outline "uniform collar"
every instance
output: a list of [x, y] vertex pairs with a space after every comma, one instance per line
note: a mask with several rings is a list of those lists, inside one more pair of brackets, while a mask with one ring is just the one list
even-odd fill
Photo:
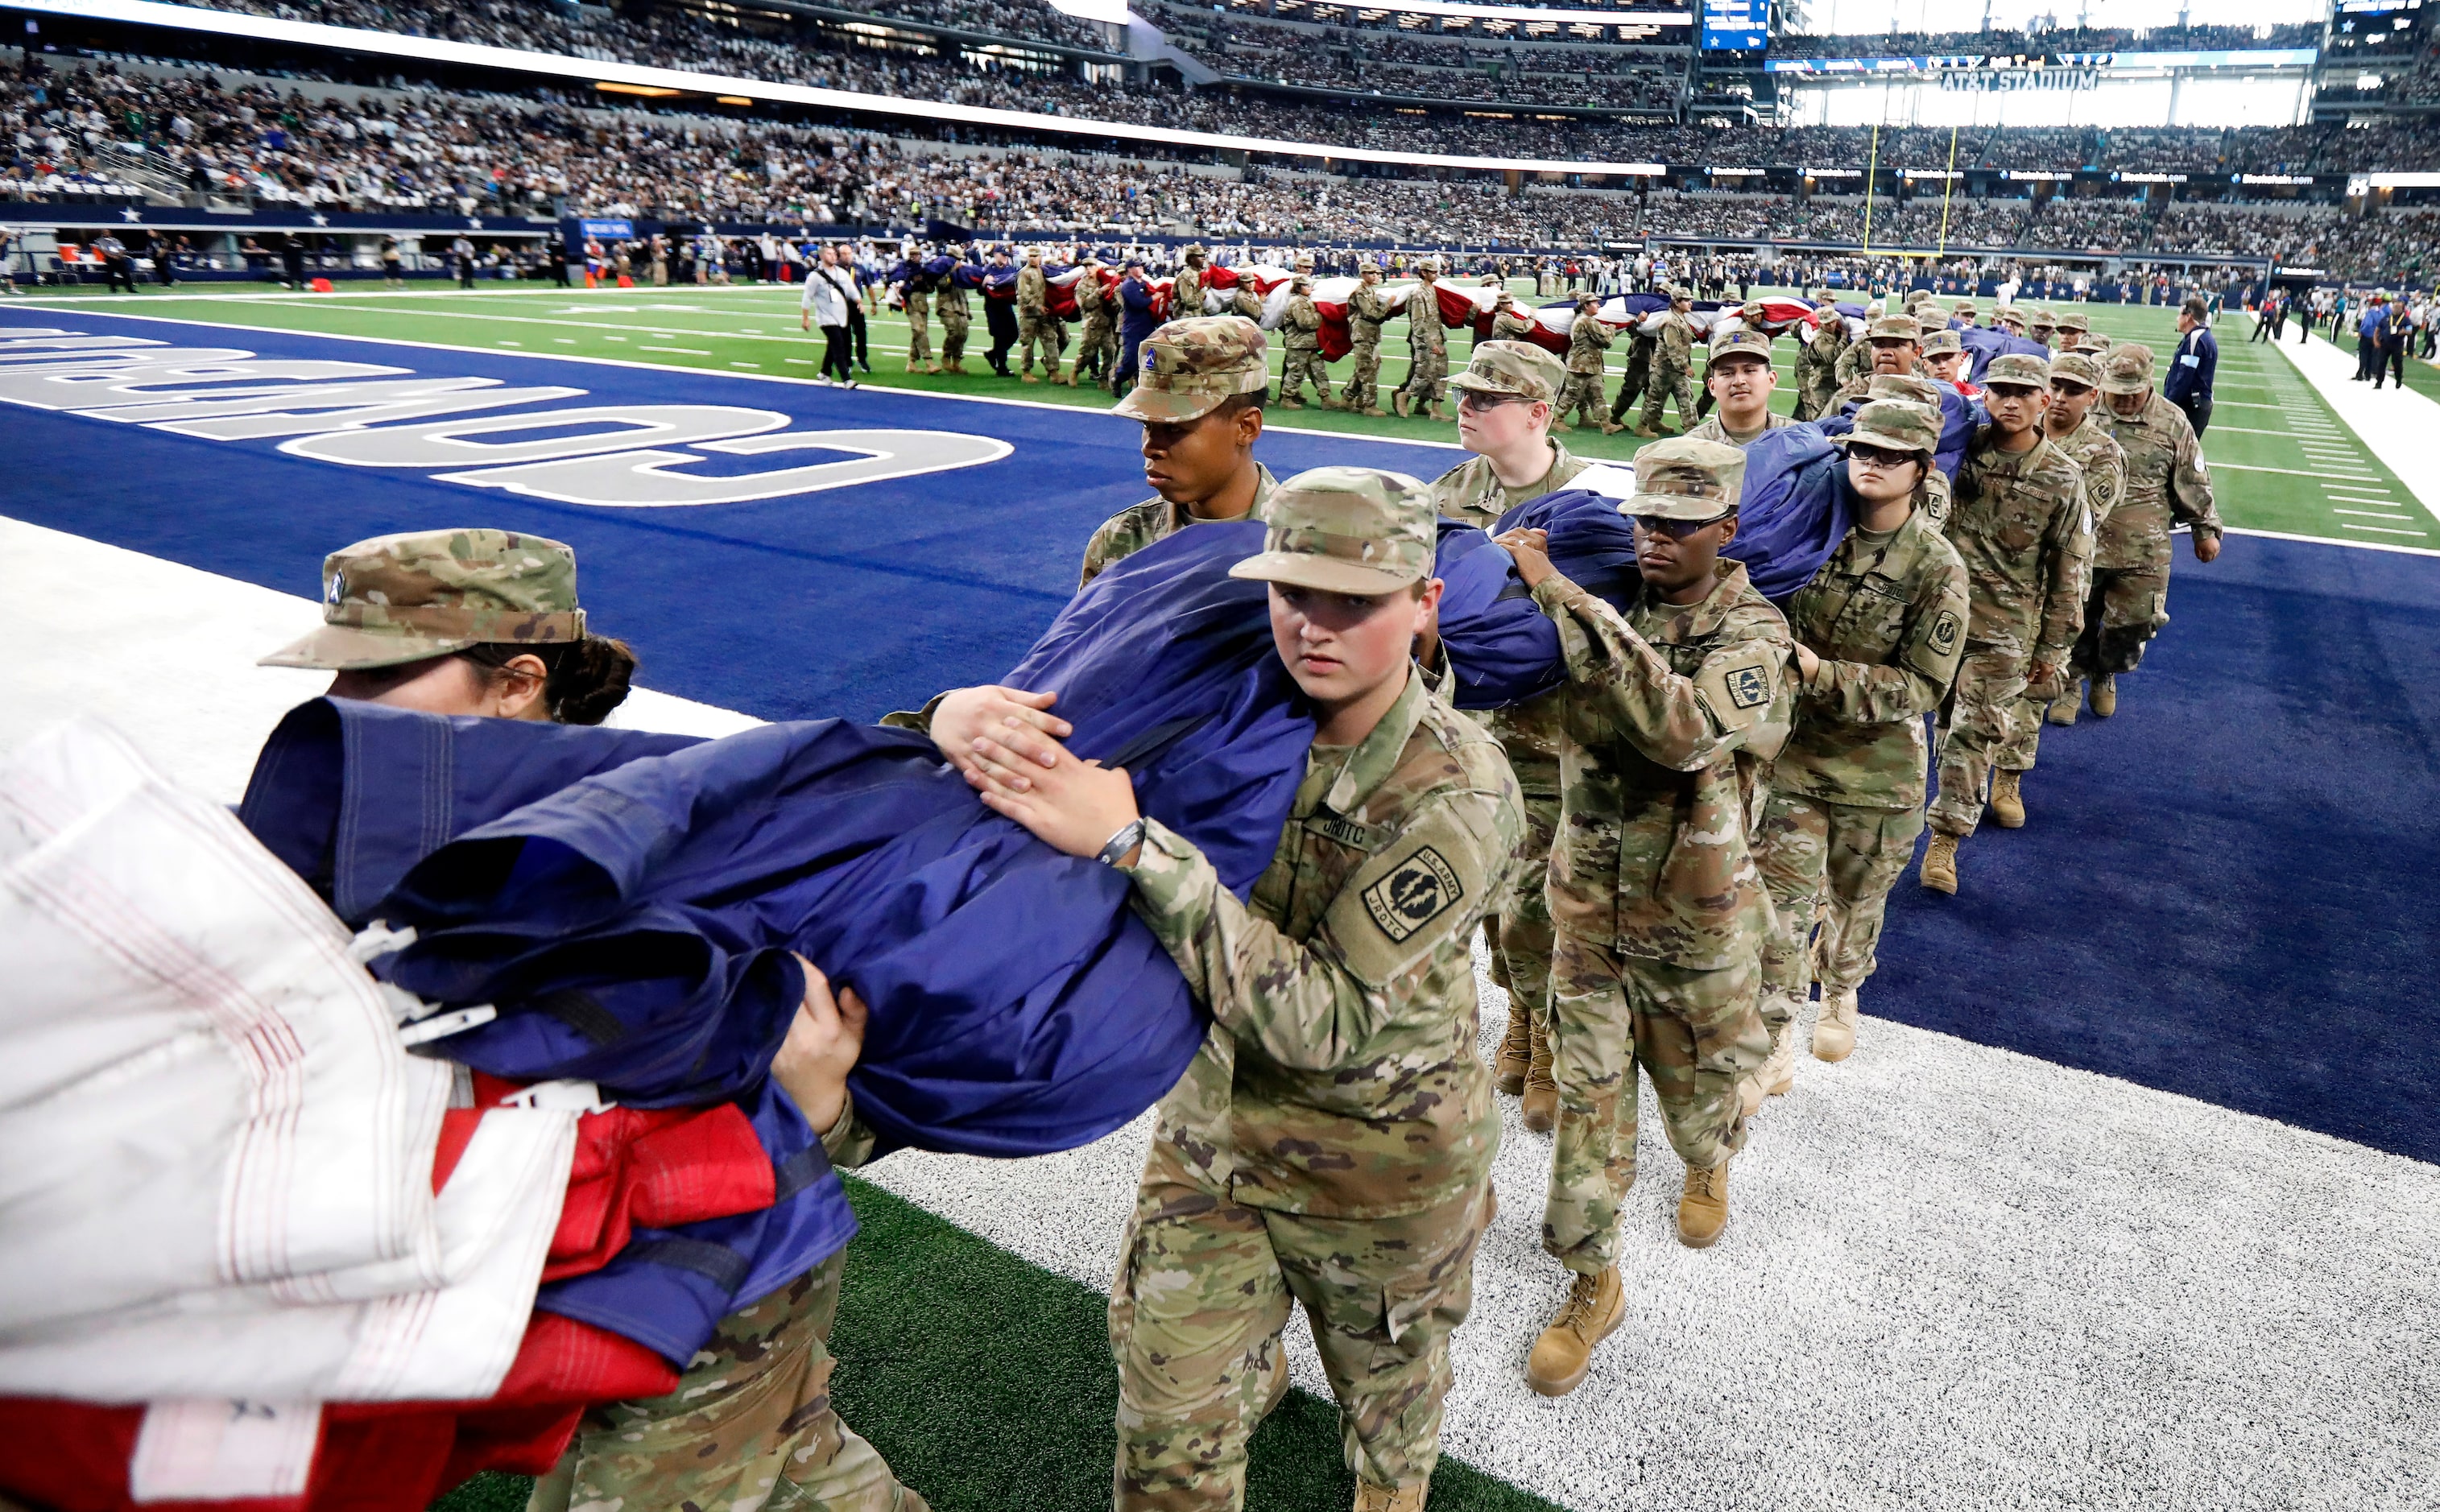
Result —
[[1715, 565], [1715, 578], [1712, 591], [1695, 604], [1678, 605], [1662, 601], [1647, 583], [1639, 589], [1639, 607], [1660, 621], [1646, 638], [1677, 644], [1711, 633], [1718, 628], [1731, 609], [1749, 594], [1749, 580], [1745, 562], [1723, 557]]
[[[2155, 391], [2147, 397], [2146, 402], [2143, 409], [2133, 416], [2123, 415], [2114, 410], [2108, 410], [2109, 420], [2114, 424], [2150, 425], [2156, 422], [2159, 418], [2156, 412], [2166, 404]], [[2103, 408], [2107, 408], [2107, 401], [2105, 397]], [[2088, 415], [2088, 424], [2092, 418]]]
[[2013, 475], [2021, 476], [2031, 472], [2050, 454], [2056, 452], [2055, 445], [2044, 431], [2037, 431], [2036, 446], [2022, 453], [2011, 453], [2000, 450], [1995, 439], [1985, 439], [1996, 433], [1986, 429], [1977, 440], [1973, 448], [1977, 455], [1987, 460], [1988, 465], [2002, 469]]
[[[1278, 485], [1275, 476], [1265, 464], [1257, 462], [1258, 480], [1253, 501], [1248, 514], [1241, 519], [1259, 521], [1265, 519], [1268, 503]], [[1192, 515], [1186, 506], [1164, 500], [1156, 495], [1145, 504], [1166, 507], [1172, 530], [1181, 530], [1193, 524], [1209, 523]]]
[[1406, 685], [1399, 697], [1374, 728], [1355, 746], [1321, 803], [1342, 816], [1352, 817], [1364, 801], [1395, 771], [1405, 748], [1421, 720], [1427, 695], [1420, 669], [1410, 667]]

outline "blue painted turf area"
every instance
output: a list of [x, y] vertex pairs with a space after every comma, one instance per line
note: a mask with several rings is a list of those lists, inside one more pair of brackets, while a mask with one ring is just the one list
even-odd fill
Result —
[[[1940, 898], [1902, 880], [1865, 1011], [2278, 1119], [2426, 1161], [2440, 1160], [2440, 1131], [2427, 1114], [2440, 1090], [2440, 1016], [2430, 964], [2440, 952], [2440, 560], [2236, 536], [2218, 563], [2198, 568], [2180, 543], [2168, 627], [2110, 720], [2045, 731], [2021, 832], [1985, 827], [1962, 851], [1963, 897]], [[652, 510], [569, 506], [287, 456], [271, 442], [207, 442], [90, 418], [0, 406], [9, 461], [0, 512], [297, 594], [314, 592], [321, 557], [337, 544], [388, 531], [475, 523], [536, 531], [575, 544], [597, 626], [636, 642], [652, 686], [767, 717], [870, 716], [1005, 670], [1066, 599], [1085, 536], [1107, 514], [1144, 496], [1133, 423], [1088, 413], [864, 390], [852, 394], [749, 379], [145, 321], [9, 312], [0, 328], [46, 325], [247, 348], [270, 357], [333, 358], [589, 390], [588, 402], [727, 403], [785, 411], [808, 426], [962, 430], [1009, 441], [1010, 457], [967, 470], [760, 503]], [[1260, 454], [1280, 474], [1329, 461], [1362, 461], [1432, 476], [1458, 454], [1385, 442], [1272, 433]]]

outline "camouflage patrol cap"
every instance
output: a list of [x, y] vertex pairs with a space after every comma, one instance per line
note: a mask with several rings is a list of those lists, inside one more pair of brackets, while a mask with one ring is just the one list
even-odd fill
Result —
[[1027, 244], [1024, 253], [1025, 258], [1029, 262], [1041, 260], [1043, 254], [1041, 247], [1037, 244]]
[[1867, 340], [1901, 340], [1919, 343], [1923, 337], [1920, 325], [1911, 315], [1884, 315], [1871, 323], [1867, 334]]
[[1634, 456], [1635, 492], [1619, 507], [1622, 515], [1677, 520], [1711, 521], [1737, 509], [1748, 458], [1740, 447], [1678, 436], [1642, 447]]
[[1956, 302], [1953, 308], [1955, 313], [1965, 318], [1970, 322], [1977, 312], [1977, 306], [1973, 300], [1962, 299]]
[[1712, 339], [1706, 365], [1706, 370], [1731, 356], [1739, 355], [1759, 358], [1767, 366], [1771, 363], [1772, 340], [1766, 332], [1749, 328], [1714, 335]]
[[1201, 243], [1195, 242], [1188, 245], [1181, 254], [1182, 258], [1189, 259], [1200, 258], [1208, 256], [1207, 251]]
[[466, 528], [384, 536], [351, 544], [327, 557], [323, 571], [323, 627], [259, 662], [261, 666], [361, 670], [406, 664], [488, 643], [534, 645], [578, 641], [585, 635], [585, 616], [578, 602], [574, 551], [555, 541], [487, 528]]
[[1739, 317], [1750, 327], [1767, 318], [1767, 310], [1763, 300], [1747, 300], [1739, 309]]
[[2108, 352], [2116, 345], [2111, 337], [2099, 332], [2088, 332], [2076, 339], [2072, 345], [2072, 350], [2097, 355]]
[[2027, 326], [2033, 329], [2050, 330], [2057, 329], [2054, 319], [2048, 311], [2037, 309], [2031, 312], [2030, 319], [2022, 312], [2011, 310], [1998, 312], [2000, 318], [2011, 320], [2021, 326]]
[[1435, 278], [1444, 272], [1443, 263], [1436, 258], [1426, 258], [1417, 263], [1415, 269], [1417, 276], [1424, 278]]
[[1142, 343], [1140, 370], [1137, 384], [1111, 413], [1149, 422], [1177, 423], [1201, 418], [1232, 395], [1265, 392], [1268, 383], [1266, 337], [1259, 326], [1247, 317], [1231, 314], [1170, 320]]
[[1993, 359], [1985, 369], [1982, 382], [1986, 388], [2000, 385], [2047, 390], [2049, 382], [2049, 363], [2041, 357], [2023, 353], [2006, 353]]
[[2154, 353], [2148, 346], [2130, 343], [2111, 348], [2101, 362], [2103, 390], [2114, 394], [2148, 393], [2153, 385]]
[[1265, 549], [1231, 567], [1230, 577], [1299, 586], [1328, 592], [1370, 596], [1390, 593], [1431, 576], [1437, 539], [1437, 515], [1426, 486], [1408, 474], [1364, 467], [1328, 466], [1301, 471], [1277, 487], [1265, 508]]
[[1927, 333], [1922, 340], [1922, 354], [1928, 359], [1939, 355], [1962, 353], [1964, 349], [1961, 334], [1952, 329], [1942, 328]]
[[1812, 301], [1817, 310], [1835, 309], [1837, 301], [1828, 290], [1816, 291], [1812, 297]]
[[1936, 453], [1943, 426], [1938, 413], [1914, 402], [1894, 399], [1869, 401], [1858, 409], [1854, 419], [1854, 428], [1848, 435], [1834, 438], [1834, 444], [1863, 444], [1894, 451], [1918, 452], [1929, 457]]
[[1532, 401], [1553, 402], [1567, 380], [1566, 368], [1556, 356], [1532, 344], [1512, 340], [1490, 340], [1475, 344], [1466, 369], [1447, 382], [1450, 388], [1487, 395], [1519, 398]]
[[1356, 271], [1359, 276], [1368, 275], [1378, 276], [1382, 274], [1382, 268], [1376, 260], [1369, 257], [1358, 260]]
[[2063, 331], [2086, 332], [2090, 328], [2090, 316], [2080, 312], [2070, 312], [2056, 317], [2054, 329]]
[[2100, 364], [2090, 354], [2070, 351], [2056, 354], [2051, 360], [2049, 369], [2051, 379], [2054, 382], [2065, 381], [2090, 389], [2101, 387], [2102, 374]]
[[1942, 407], [1943, 385], [1933, 380], [1911, 374], [1873, 375], [1868, 384], [1867, 400], [1894, 399], [1925, 405], [1937, 413]]
[[1665, 285], [1661, 291], [1672, 303], [1684, 302], [1691, 302], [1692, 294], [1688, 290], [1677, 285]]

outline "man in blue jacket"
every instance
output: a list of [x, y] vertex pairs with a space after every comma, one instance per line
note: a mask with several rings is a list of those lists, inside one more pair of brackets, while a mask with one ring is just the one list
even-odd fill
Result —
[[1160, 321], [1155, 311], [1155, 294], [1140, 258], [1129, 258], [1118, 292], [1121, 310], [1119, 362], [1112, 382], [1112, 394], [1122, 397], [1135, 379], [1140, 346], [1158, 328]]
[[2186, 415], [2198, 438], [2204, 434], [2212, 412], [2217, 353], [2216, 341], [2208, 326], [2206, 306], [2200, 295], [2189, 295], [2184, 302], [2178, 320], [2180, 340], [2171, 359], [2161, 387], [2164, 398]]

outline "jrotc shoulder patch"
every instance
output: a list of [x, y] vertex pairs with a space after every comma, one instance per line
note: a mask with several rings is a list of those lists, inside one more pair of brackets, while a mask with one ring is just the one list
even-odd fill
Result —
[[1361, 894], [1370, 917], [1391, 942], [1402, 943], [1465, 895], [1455, 872], [1434, 847], [1426, 845]]
[[1935, 619], [1929, 634], [1929, 644], [1936, 653], [1945, 655], [1956, 647], [1962, 627], [1959, 615], [1949, 611], [1942, 611]]
[[1766, 669], [1759, 665], [1731, 669], [1724, 677], [1732, 704], [1741, 709], [1759, 707], [1769, 701], [1769, 680]]

